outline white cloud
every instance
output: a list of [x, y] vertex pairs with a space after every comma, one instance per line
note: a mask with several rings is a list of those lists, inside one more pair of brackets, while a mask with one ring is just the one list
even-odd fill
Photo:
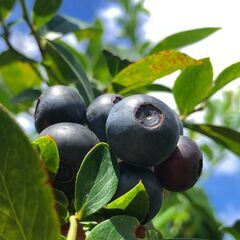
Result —
[[78, 46], [78, 40], [76, 36], [72, 33], [64, 35], [61, 39], [62, 40], [71, 46], [75, 48], [79, 47]]
[[[240, 6], [239, 0], [220, 1], [214, 0], [211, 1], [207, 0], [197, 1], [187, 0], [179, 1], [171, 0], [167, 1], [159, 0], [148, 0], [144, 2], [146, 9], [151, 13], [145, 24], [142, 26], [145, 33], [145, 38], [153, 42], [157, 42], [166, 37], [176, 32], [203, 27], [221, 27], [222, 29], [202, 41], [184, 48], [182, 51], [197, 59], [208, 57], [210, 57], [213, 67], [215, 77], [226, 67], [236, 62], [240, 61], [240, 57], [239, 53], [240, 47], [240, 30], [238, 33], [238, 24], [240, 21], [240, 15], [237, 13]], [[110, 5], [110, 7], [100, 10], [98, 14], [106, 26], [105, 41], [112, 41], [118, 37], [120, 29], [116, 22], [116, 18], [123, 15], [122, 9], [115, 5]], [[162, 93], [157, 96], [164, 100], [173, 108], [177, 108], [174, 99], [168, 94]], [[171, 87], [178, 73], [162, 78], [161, 83]], [[232, 90], [240, 85], [240, 81], [234, 81], [223, 89], [228, 90]], [[218, 98], [222, 96], [219, 91], [214, 97]], [[152, 95], [156, 96], [154, 92]], [[200, 117], [202, 120], [202, 115]]]
[[[170, 0], [166, 1], [162, 0], [147, 0], [144, 4], [147, 9], [150, 13], [150, 15], [144, 26], [145, 38], [153, 42], [157, 42], [166, 37], [177, 32], [192, 29], [206, 27], [221, 27], [222, 29], [202, 41], [184, 48], [182, 51], [197, 59], [208, 57], [210, 57], [213, 66], [215, 78], [224, 68], [236, 62], [240, 61], [240, 44], [240, 33], [238, 25], [240, 21], [240, 16], [238, 12], [240, 7], [240, 1], [238, 0], [221, 1], [213, 0], [212, 1], [206, 0], [199, 1], [185, 0], [180, 1]], [[166, 93], [153, 94], [153, 95], [163, 100], [173, 108], [177, 108], [173, 97]], [[171, 87], [178, 74], [174, 74], [161, 79], [159, 82]], [[240, 78], [224, 87], [224, 90], [234, 90], [238, 86], [240, 86]], [[200, 112], [191, 116], [191, 118], [203, 120], [203, 114]], [[214, 98], [221, 98], [222, 96], [220, 91], [214, 95]]]
[[34, 132], [34, 123], [33, 116], [30, 115], [26, 113], [21, 113], [20, 115], [19, 113], [16, 119], [20, 126], [25, 132], [30, 133]]
[[218, 212], [218, 216], [220, 220], [221, 221], [223, 222], [225, 226], [230, 226], [234, 224], [235, 222], [236, 221], [240, 219], [240, 210], [235, 207], [231, 205], [227, 205], [229, 206], [224, 207], [223, 211]]
[[110, 5], [109, 7], [104, 9], [100, 9], [97, 14], [104, 23], [105, 28], [105, 32], [104, 37], [105, 41], [112, 41], [116, 39], [119, 35], [121, 30], [117, 23], [117, 18], [123, 15], [123, 11], [122, 10], [119, 6], [115, 5]]
[[40, 54], [38, 46], [35, 39], [32, 35], [18, 31], [13, 31], [11, 36], [10, 40], [15, 48], [20, 52], [31, 58], [40, 60]]
[[111, 6], [106, 9], [104, 11], [103, 9], [98, 12], [99, 16], [107, 19], [111, 19], [122, 16], [123, 12], [121, 10], [118, 6]]
[[[145, 37], [153, 42], [157, 42], [161, 39], [167, 36], [180, 31], [202, 27], [222, 27], [223, 29], [204, 40], [196, 44], [190, 46], [183, 49], [184, 52], [196, 58], [210, 57], [213, 63], [215, 75], [229, 65], [240, 60], [239, 50], [240, 34], [238, 31], [238, 24], [240, 21], [240, 15], [238, 11], [240, 7], [240, 0], [219, 1], [215, 0], [210, 1], [208, 0], [197, 1], [187, 0], [178, 1], [172, 0], [165, 1], [161, 0], [147, 0], [144, 5], [150, 13], [149, 18], [143, 26], [144, 31], [146, 35]], [[114, 41], [118, 37], [121, 30], [117, 23], [117, 18], [123, 16], [123, 10], [117, 5], [111, 4], [107, 8], [99, 10], [97, 15], [103, 20], [106, 28], [104, 39], [107, 41]], [[40, 58], [39, 54], [38, 47], [33, 37], [28, 34], [14, 31], [11, 40], [16, 48], [28, 56], [38, 59]], [[173, 96], [167, 93], [151, 93], [168, 104], [171, 108], [176, 109], [176, 105]], [[64, 40], [74, 47], [78, 47], [78, 50], [83, 51], [85, 45], [78, 45], [76, 37], [72, 34], [64, 36]], [[172, 87], [178, 73], [177, 72], [160, 80], [160, 83]], [[240, 82], [240, 81], [235, 81], [227, 86], [227, 90], [234, 89]], [[202, 113], [192, 115], [193, 118], [202, 120]], [[215, 97], [221, 97], [220, 93]]]
[[240, 162], [239, 158], [230, 153], [224, 158], [224, 160], [216, 166], [215, 171], [217, 174], [224, 175], [231, 175], [236, 174], [240, 172]]
[[240, 17], [239, 12], [240, 4], [239, 0], [231, 0], [225, 1], [211, 0], [213, 1], [205, 0], [200, 1], [184, 0], [180, 1], [170, 0], [166, 1], [160, 0], [145, 0], [145, 6], [151, 14], [149, 20], [144, 26], [147, 40], [148, 39], [154, 42], [157, 42], [165, 37], [177, 32], [190, 29], [205, 27], [221, 27], [222, 29], [207, 39], [194, 45], [184, 48], [184, 52], [196, 58], [210, 57], [214, 65], [215, 73], [217, 73], [224, 68], [229, 65], [240, 60], [239, 52], [240, 48], [239, 41], [240, 43], [240, 34], [238, 24], [240, 21]]

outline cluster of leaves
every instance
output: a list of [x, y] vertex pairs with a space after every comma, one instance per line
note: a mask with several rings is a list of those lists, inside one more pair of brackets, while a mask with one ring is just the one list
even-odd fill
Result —
[[[117, 188], [118, 180], [118, 172], [117, 161], [110, 153], [108, 144], [104, 143], [99, 143], [88, 153], [83, 161], [76, 177], [74, 206], [71, 206], [63, 192], [56, 190], [53, 196], [48, 177], [54, 178], [57, 172], [59, 160], [56, 144], [50, 137], [40, 137], [31, 144], [25, 135], [5, 108], [0, 107], [1, 133], [0, 139], [3, 144], [0, 149], [1, 159], [1, 187], [0, 207], [2, 224], [0, 229], [1, 235], [6, 239], [59, 239], [60, 233], [60, 222], [62, 226], [70, 221], [70, 228], [68, 234], [67, 239], [74, 240], [77, 233], [78, 221], [88, 230], [94, 227], [90, 232], [87, 239], [106, 239], [137, 239], [136, 234], [136, 228], [140, 226], [140, 222], [145, 218], [148, 210], [148, 195], [141, 181], [132, 189], [122, 196], [110, 202]], [[58, 219], [54, 206], [55, 203], [60, 218]], [[44, 170], [44, 165], [50, 174], [47, 176]], [[106, 217], [111, 216], [107, 221], [102, 216]], [[62, 235], [60, 239], [66, 239]], [[73, 214], [71, 209], [75, 209]]]
[[[239, 103], [240, 97], [240, 90], [239, 88], [232, 91], [224, 91], [222, 94], [222, 98], [212, 99], [206, 103], [205, 109], [204, 120], [206, 123], [211, 124], [217, 123], [220, 125], [226, 126], [239, 131], [240, 117], [239, 113], [240, 111]], [[210, 141], [203, 141], [201, 148], [205, 154], [207, 158], [211, 163], [214, 166], [222, 161], [228, 157], [229, 157], [229, 152], [223, 146]], [[199, 137], [198, 134], [194, 133], [195, 137]]]
[[[203, 39], [218, 30], [218, 28], [205, 28], [190, 30], [174, 34], [162, 40], [154, 46], [147, 42], [139, 42], [135, 31], [139, 12], [143, 11], [141, 0], [135, 7], [136, 11], [130, 17], [130, 1], [120, 1], [129, 19], [118, 19], [124, 28], [121, 36], [130, 38], [133, 50], [119, 49], [109, 43], [106, 45], [103, 41], [104, 26], [99, 19], [91, 25], [70, 17], [56, 14], [61, 4], [61, 0], [48, 1], [44, 0], [36, 0], [31, 11], [27, 9], [25, 0], [1, 0], [0, 6], [1, 36], [7, 45], [8, 49], [0, 54], [0, 102], [10, 111], [15, 114], [22, 112], [31, 112], [32, 104], [40, 94], [43, 86], [47, 84], [49, 86], [57, 84], [74, 85], [82, 95], [87, 105], [98, 95], [104, 92], [114, 92], [127, 96], [131, 94], [166, 91], [173, 94], [181, 117], [184, 122], [184, 126], [190, 130], [204, 135], [236, 154], [240, 156], [240, 133], [229, 122], [223, 121], [221, 126], [214, 124], [214, 119], [206, 119], [206, 123], [198, 124], [188, 121], [187, 117], [195, 112], [203, 110], [205, 106], [210, 110], [212, 96], [230, 82], [240, 77], [240, 62], [236, 63], [226, 68], [214, 79], [213, 74], [213, 68], [209, 58], [197, 60], [179, 51], [179, 49]], [[48, 185], [46, 176], [40, 165], [44, 165], [39, 159], [43, 159], [51, 177], [55, 176], [58, 167], [56, 147], [49, 139], [39, 139], [33, 143], [33, 147], [29, 143], [27, 139], [3, 107], [0, 116], [1, 127], [0, 144], [1, 170], [0, 218], [1, 220], [0, 235], [7, 239], [58, 239], [60, 227], [53, 206], [55, 201], [60, 212], [61, 222], [66, 222], [70, 214], [67, 209], [69, 204], [61, 193], [57, 192], [54, 198]], [[125, 234], [130, 234], [128, 239], [135, 239], [133, 230], [144, 216], [144, 206], [137, 212], [129, 207], [134, 199], [141, 198], [143, 203], [148, 201], [144, 186], [140, 183], [123, 199], [107, 204], [111, 198], [117, 183], [113, 159], [108, 150], [108, 145], [101, 144], [89, 153], [79, 171], [76, 187], [83, 177], [86, 187], [76, 188], [76, 199], [74, 204], [77, 213], [73, 221], [82, 221], [100, 210], [109, 216], [126, 214], [137, 217], [115, 217], [100, 224], [92, 230], [88, 238], [95, 239], [102, 234], [110, 239], [117, 239], [124, 238]], [[219, 229], [219, 224], [215, 219], [203, 192], [196, 189], [183, 194], [173, 194], [166, 198], [165, 205], [163, 209], [153, 222], [154, 226], [162, 232], [164, 236], [198, 236], [213, 239], [221, 239], [222, 235]], [[26, 56], [14, 48], [10, 40], [12, 27], [22, 22], [29, 28], [39, 47], [40, 60], [35, 60]], [[65, 42], [60, 38], [70, 33], [74, 35], [80, 43], [83, 39], [88, 42], [84, 53], [77, 50]], [[172, 89], [166, 86], [154, 82], [180, 69], [179, 74]], [[11, 22], [8, 18], [15, 4], [20, 4], [23, 19]], [[111, 179], [105, 185], [95, 186], [102, 179]], [[157, 233], [149, 232], [148, 239], [158, 239]], [[86, 173], [88, 168], [96, 169], [92, 176]], [[110, 165], [108, 175], [103, 175], [103, 169]], [[89, 161], [97, 156], [102, 161]], [[194, 223], [190, 220], [194, 217], [200, 221]], [[84, 227], [90, 226], [91, 221], [86, 221]], [[230, 228], [221, 228], [231, 233]], [[37, 148], [40, 155], [32, 148]], [[125, 59], [132, 54], [133, 58]], [[229, 99], [228, 104], [233, 104]], [[96, 194], [99, 198], [93, 198]], [[198, 227], [203, 224], [203, 228]]]

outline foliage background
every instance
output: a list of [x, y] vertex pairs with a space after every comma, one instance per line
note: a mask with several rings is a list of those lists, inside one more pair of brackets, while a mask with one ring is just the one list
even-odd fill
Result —
[[[223, 27], [223, 29], [208, 39], [195, 45], [184, 48], [183, 51], [198, 59], [209, 56], [212, 61], [216, 76], [221, 70], [239, 59], [236, 43], [239, 37], [234, 27], [237, 6], [235, 0], [225, 4], [220, 3], [220, 10], [215, 11], [212, 4], [205, 1], [195, 5], [186, 0], [183, 5], [170, 0], [166, 5], [150, 1], [145, 3], [146, 7], [151, 10], [152, 18], [145, 10], [140, 3], [138, 10], [134, 11], [128, 5], [128, 1], [69, 1], [64, 1], [59, 11], [64, 14], [73, 16], [89, 22], [94, 22], [97, 17], [101, 18], [104, 23], [105, 33], [103, 37], [104, 46], [116, 50], [115, 46], [121, 47], [120, 56], [136, 59], [143, 56], [148, 46], [154, 45], [149, 40], [157, 41], [177, 31], [200, 27]], [[205, 166], [204, 177], [200, 184], [209, 197], [215, 211], [215, 216], [225, 225], [232, 225], [240, 215], [238, 204], [240, 197], [238, 188], [240, 180], [239, 175], [240, 169], [239, 158], [220, 147], [208, 139], [197, 134], [188, 132], [202, 145], [205, 155]], [[236, 82], [228, 86], [225, 91], [218, 94], [205, 106], [207, 110], [204, 114], [198, 113], [190, 117], [195, 121], [199, 122], [203, 120], [215, 124], [223, 124], [239, 131], [239, 108], [240, 90], [236, 86]], [[165, 222], [157, 222], [162, 229], [171, 235], [178, 234], [190, 234], [183, 231], [190, 231], [187, 226], [195, 214], [201, 220], [199, 211], [188, 209], [189, 205], [189, 195], [181, 198], [181, 205], [185, 211], [176, 215], [176, 210], [172, 209], [173, 214], [165, 215], [168, 222], [174, 218], [174, 223], [171, 227]], [[29, 36], [29, 30], [25, 24], [21, 23], [12, 27], [11, 41], [14, 47], [29, 57], [39, 60], [40, 56], [37, 46], [33, 38]], [[18, 117], [19, 122], [26, 128], [29, 134], [33, 134], [32, 129], [32, 110], [29, 112], [21, 113]], [[87, 44], [85, 40], [79, 43], [74, 35], [70, 34], [62, 38], [69, 44], [77, 49], [84, 54]], [[152, 93], [165, 101], [175, 108], [174, 101], [168, 93]], [[174, 74], [160, 81], [170, 87], [178, 74]], [[99, 44], [93, 41], [93, 48], [89, 50], [93, 63]], [[16, 6], [9, 21], [20, 18], [20, 7]], [[205, 228], [199, 228], [199, 223], [195, 228], [191, 224], [189, 228], [197, 234]], [[2, 52], [8, 47], [1, 39], [0, 46]], [[10, 82], [14, 94], [20, 91], [16, 86]], [[226, 16], [223, 22], [222, 16], [225, 12], [226, 8], [230, 14]], [[18, 110], [24, 110], [25, 106], [17, 105]], [[27, 1], [29, 8], [33, 6], [33, 1]], [[208, 11], [217, 12], [209, 18]], [[172, 200], [175, 204], [179, 201], [174, 195]], [[181, 9], [181, 11], [172, 10], [171, 4], [177, 9]], [[220, 50], [217, 54], [213, 49]], [[234, 28], [234, 32], [229, 31]], [[142, 26], [147, 23], [143, 29]]]

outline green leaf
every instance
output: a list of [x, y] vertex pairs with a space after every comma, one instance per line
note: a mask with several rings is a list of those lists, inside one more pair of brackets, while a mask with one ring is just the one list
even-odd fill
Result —
[[205, 111], [204, 122], [210, 124], [214, 122], [217, 114], [217, 107], [216, 102], [212, 100], [213, 101], [207, 101], [205, 105]]
[[[164, 238], [164, 240], [207, 240], [209, 239], [203, 238]], [[161, 237], [160, 239], [162, 239]]]
[[56, 13], [60, 6], [62, 2], [62, 0], [50, 0], [52, 1], [46, 0], [35, 0], [35, 3], [33, 9], [33, 22], [35, 29], [37, 29], [49, 21]]
[[[169, 206], [163, 210], [162, 208], [161, 211], [153, 220], [153, 224], [156, 229], [163, 229], [164, 225], [166, 225], [173, 221], [174, 220], [178, 220], [179, 216], [184, 215], [185, 215], [187, 207], [186, 206], [186, 205], [180, 203], [176, 200], [171, 204], [169, 204], [164, 202], [164, 206], [167, 205]], [[172, 195], [171, 198], [173, 198]], [[167, 201], [170, 199], [166, 200]]]
[[54, 189], [56, 202], [56, 208], [58, 212], [61, 224], [62, 225], [66, 224], [68, 221], [69, 216], [70, 216], [69, 212], [67, 208], [68, 208], [69, 204], [68, 198], [66, 196], [63, 192], [58, 190], [59, 189]]
[[24, 23], [24, 20], [21, 18], [11, 21], [10, 20], [7, 24], [7, 26], [9, 29], [9, 30], [13, 27], [19, 24]]
[[111, 155], [108, 144], [104, 143], [99, 143], [91, 150], [89, 152], [84, 159], [76, 177], [75, 190], [75, 200], [74, 202], [77, 213], [79, 220], [94, 213], [100, 209], [111, 200], [117, 188], [118, 180], [118, 173], [117, 162], [115, 158]]
[[171, 92], [173, 91], [169, 88], [163, 85], [159, 84], [153, 84], [155, 83], [151, 84], [141, 87], [135, 89], [131, 91], [126, 93], [127, 94], [123, 94], [124, 96], [128, 96], [136, 94], [143, 94], [151, 92], [163, 92], [161, 91], [167, 92]]
[[94, 23], [94, 27], [95, 27], [101, 30], [100, 34], [99, 34], [93, 38], [89, 39], [88, 46], [87, 44], [86, 54], [91, 63], [92, 77], [95, 81], [94, 82], [97, 89], [102, 90], [106, 88], [111, 84], [112, 78], [108, 68], [107, 62], [102, 51], [103, 45], [103, 35], [104, 27], [101, 21], [102, 20], [97, 19]]
[[89, 71], [91, 67], [89, 61], [89, 59], [87, 59], [85, 54], [81, 53], [75, 48], [72, 47], [65, 42], [61, 40], [58, 39], [58, 40], [53, 41], [55, 42], [66, 48], [69, 52], [77, 58], [83, 67], [85, 71]]
[[61, 235], [60, 234], [59, 240], [67, 240], [67, 238]]
[[214, 82], [214, 85], [209, 94], [209, 96], [211, 96], [226, 85], [232, 81], [238, 78], [240, 78], [240, 62], [238, 62], [236, 63], [231, 65], [222, 71], [219, 75]]
[[86, 240], [115, 240], [137, 240], [135, 233], [136, 228], [140, 225], [140, 224], [136, 218], [128, 216], [115, 216], [101, 223], [94, 228], [87, 237]]
[[[76, 56], [72, 54], [69, 50], [59, 43], [53, 42], [48, 41], [47, 44], [46, 51], [48, 56], [47, 57], [47, 64], [49, 64], [49, 68], [51, 68], [51, 71], [54, 72], [56, 79], [61, 80], [57, 82], [64, 83], [66, 83], [70, 81], [75, 82], [76, 85], [87, 105], [93, 100], [94, 96], [92, 87], [90, 82], [81, 65], [81, 64]], [[68, 81], [65, 80], [67, 79]]]
[[[51, 40], [62, 37], [62, 36], [67, 34], [70, 33], [75, 33], [75, 34], [79, 41], [83, 39], [84, 38], [92, 38], [96, 36], [100, 33], [102, 32], [102, 30], [95, 27], [90, 26], [90, 25], [83, 22], [78, 19], [67, 16], [56, 15], [45, 25], [41, 28], [39, 30], [40, 34], [43, 35], [50, 40]], [[55, 33], [54, 35], [51, 33]]]
[[54, 189], [54, 192], [56, 201], [63, 205], [63, 206], [67, 208], [69, 205], [69, 201], [67, 197], [64, 193], [64, 192], [61, 191], [57, 189]]
[[160, 233], [154, 230], [150, 230], [152, 229], [148, 230], [148, 234], [147, 235], [144, 239], [145, 240], [158, 240], [163, 239]]
[[93, 24], [93, 28], [94, 27], [101, 30], [99, 34], [96, 37], [89, 39], [89, 42], [87, 46], [86, 53], [88, 55], [92, 62], [93, 67], [95, 67], [95, 65], [99, 57], [100, 53], [102, 53], [102, 41], [104, 29], [104, 26], [101, 20], [97, 19], [96, 20]]
[[14, 111], [16, 110], [12, 103], [10, 99], [12, 98], [12, 95], [11, 94], [4, 83], [0, 79], [0, 103], [10, 111], [12, 112], [16, 112]]
[[219, 230], [220, 225], [215, 218], [213, 210], [209, 202], [207, 197], [204, 193], [200, 188], [195, 187], [190, 190], [182, 193], [166, 192], [165, 196], [165, 200], [161, 209], [157, 216], [153, 219], [152, 223], [156, 229], [160, 229], [164, 239], [168, 239], [169, 233], [171, 233], [171, 237], [173, 238], [177, 236], [183, 236], [188, 239], [194, 236], [197, 236], [202, 239], [222, 239], [222, 234]]
[[220, 29], [221, 28], [198, 28], [200, 29], [186, 30], [188, 31], [179, 32], [169, 36], [162, 40], [155, 46], [153, 48], [151, 51], [151, 54], [154, 53], [164, 50], [177, 49], [184, 47], [197, 42], [207, 37]]
[[102, 52], [100, 52], [98, 58], [94, 64], [94, 65], [92, 68], [92, 75], [94, 79], [96, 79], [95, 83], [97, 84], [95, 85], [99, 85], [101, 86], [100, 89], [108, 87], [111, 83], [112, 81], [112, 77], [109, 71], [108, 64], [107, 66], [107, 61]]
[[142, 182], [140, 181], [136, 186], [126, 193], [108, 204], [102, 209], [103, 214], [109, 217], [115, 216], [118, 215], [126, 215], [136, 217], [140, 222], [144, 220], [147, 214], [149, 206], [149, 202], [148, 195]]
[[236, 240], [239, 239], [240, 239], [240, 222], [239, 220], [235, 222], [233, 226], [227, 227], [223, 227], [222, 230], [226, 233], [231, 234]]
[[28, 62], [24, 60], [14, 53], [9, 50], [6, 51], [0, 54], [0, 81], [2, 80], [5, 84], [9, 91], [14, 94], [18, 94], [19, 93], [27, 88], [36, 87], [40, 86], [41, 82], [41, 79], [35, 70], [32, 65], [33, 63]]
[[0, 145], [1, 143], [0, 152], [0, 213], [0, 235], [2, 239], [11, 240], [15, 239], [22, 240], [54, 240], [58, 238], [60, 225], [57, 218], [57, 214], [54, 208], [54, 200], [51, 188], [48, 183], [48, 179], [38, 157], [31, 144], [20, 128], [6, 110], [2, 107], [0, 107]]
[[122, 59], [118, 56], [114, 55], [110, 52], [106, 50], [104, 50], [103, 53], [105, 58], [110, 72], [112, 77], [113, 77], [122, 70], [132, 63], [132, 62], [126, 59]]
[[198, 124], [184, 123], [184, 126], [192, 130], [203, 134], [209, 137], [218, 143], [229, 149], [229, 150], [238, 155], [240, 155], [240, 150], [239, 146], [240, 140], [240, 133], [232, 129], [221, 126], [216, 126], [208, 124]]
[[26, 89], [22, 91], [13, 97], [11, 100], [13, 104], [17, 104], [27, 102], [31, 101], [30, 102], [36, 101], [35, 100], [41, 95], [41, 91], [39, 89], [29, 88], [27, 89]]
[[213, 150], [211, 146], [208, 145], [210, 144], [203, 144], [200, 146], [202, 151], [206, 154], [209, 161], [213, 160], [214, 159], [214, 155]]
[[211, 89], [212, 85], [213, 77], [213, 71], [211, 63], [209, 59], [202, 59], [202, 64], [195, 66], [191, 66], [182, 71], [176, 80], [173, 89], [174, 96], [179, 110], [181, 115], [186, 116], [193, 111], [195, 107], [205, 99]]
[[56, 15], [46, 24], [46, 25], [41, 28], [45, 28], [39, 30], [45, 32], [45, 37], [48, 32], [50, 32], [59, 33], [63, 35], [74, 32], [82, 28], [82, 27], [86, 27], [86, 24], [77, 19], [68, 16]]
[[[201, 188], [195, 187], [188, 191], [180, 193], [178, 195], [187, 199], [192, 205], [191, 207], [196, 209], [200, 213], [204, 216], [205, 214], [206, 219], [210, 220], [211, 218], [214, 219], [214, 211], [211, 205], [207, 196]], [[212, 227], [216, 224], [214, 223], [216, 222], [212, 221]]]
[[16, 0], [1, 0], [0, 3], [0, 19], [4, 20], [4, 19], [8, 18], [16, 2]]
[[125, 92], [128, 92], [139, 87], [147, 85], [151, 83], [157, 79], [165, 76], [178, 70], [192, 65], [196, 65], [202, 63], [182, 53], [175, 51], [164, 51], [159, 53], [148, 56], [130, 65], [117, 74], [113, 80], [113, 89], [115, 84], [121, 85], [124, 89], [119, 92], [121, 94]]
[[45, 163], [48, 170], [52, 173], [56, 174], [58, 170], [59, 162], [59, 158], [58, 149], [56, 144], [53, 138], [49, 136], [42, 136], [44, 137], [40, 137], [33, 141], [33, 145], [36, 146], [39, 151], [40, 157]]
[[35, 64], [37, 63], [36, 61], [26, 57], [26, 56], [18, 54], [10, 49], [7, 50], [3, 52], [1, 52], [0, 57], [1, 61], [0, 62], [0, 66], [2, 67], [8, 65], [17, 61]]
[[2, 82], [0, 80], [0, 102], [11, 111], [15, 113], [27, 111], [31, 106], [32, 108], [33, 103], [38, 97], [41, 93], [41, 91], [37, 89], [33, 88], [30, 88], [22, 91], [16, 95], [10, 92], [6, 85]]
[[60, 203], [58, 202], [56, 202], [56, 208], [58, 212], [59, 216], [59, 219], [61, 226], [66, 225], [64, 224], [68, 223], [68, 221], [70, 214], [67, 208]]
[[87, 27], [83, 29], [78, 30], [80, 31], [75, 31], [74, 33], [78, 40], [80, 41], [84, 39], [93, 39], [98, 37], [101, 36], [102, 32], [102, 29], [95, 27]]
[[[181, 197], [181, 201], [187, 201], [189, 206], [190, 206], [188, 210], [192, 212], [192, 215], [190, 212], [190, 220], [191, 222], [193, 218], [193, 214], [198, 220], [194, 223], [198, 226], [195, 230], [196, 233], [197, 229], [199, 229], [199, 225], [201, 225], [200, 231], [198, 230], [199, 234], [198, 235], [200, 239], [222, 239], [223, 235], [221, 231], [219, 231], [219, 229], [221, 225], [216, 218], [215, 218], [213, 209], [209, 202], [208, 198], [202, 189], [195, 187], [190, 190], [185, 192], [179, 193], [178, 196]], [[191, 232], [191, 228], [194, 232], [194, 227], [197, 227], [193, 225], [189, 229]], [[193, 232], [192, 234], [187, 236], [189, 237], [193, 235]], [[192, 238], [187, 238], [190, 239]]]

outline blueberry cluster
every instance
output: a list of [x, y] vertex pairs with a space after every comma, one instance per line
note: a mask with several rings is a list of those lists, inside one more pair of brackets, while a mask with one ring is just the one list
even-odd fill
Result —
[[58, 173], [53, 182], [53, 186], [61, 190], [72, 200], [76, 175], [84, 157], [90, 149], [100, 141], [108, 142], [111, 150], [119, 161], [119, 168], [120, 174], [118, 188], [114, 197], [117, 198], [127, 192], [132, 188], [141, 180], [145, 187], [149, 197], [149, 210], [145, 222], [147, 222], [153, 218], [161, 208], [162, 200], [162, 188], [175, 192], [184, 191], [192, 187], [201, 175], [202, 167], [202, 154], [195, 142], [189, 138], [183, 135], [183, 125], [176, 113], [160, 100], [151, 96], [139, 94], [124, 98], [116, 94], [103, 94], [96, 98], [87, 109], [81, 96], [75, 89], [66, 86], [58, 85], [49, 88], [39, 97], [34, 114], [36, 130], [40, 133], [40, 136], [49, 135], [53, 137], [56, 142], [59, 151], [60, 163]]

